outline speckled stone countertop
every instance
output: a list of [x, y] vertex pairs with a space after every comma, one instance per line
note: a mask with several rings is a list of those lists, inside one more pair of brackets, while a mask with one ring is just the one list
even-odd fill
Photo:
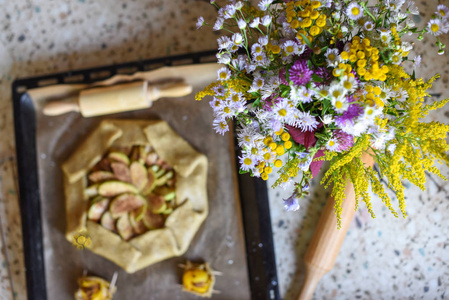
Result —
[[[195, 31], [195, 19], [200, 15], [211, 21], [215, 15], [214, 8], [205, 1], [153, 0], [110, 1], [106, 0], [70, 0], [56, 1], [34, 0], [0, 1], [0, 231], [0, 299], [26, 299], [21, 229], [17, 190], [17, 178], [11, 96], [11, 84], [13, 79], [123, 62], [214, 49], [218, 35], [208, 30]], [[377, 198], [373, 200], [373, 208], [378, 216], [373, 221], [364, 207], [359, 210], [346, 238], [334, 268], [320, 282], [315, 295], [317, 299], [449, 299], [449, 183], [430, 175], [424, 192], [411, 185], [406, 185], [408, 219], [395, 219]], [[283, 299], [295, 299], [304, 276], [303, 257], [328, 193], [320, 188], [316, 179], [309, 199], [303, 201], [300, 211], [295, 213], [283, 211], [281, 199], [287, 197], [287, 192], [275, 190], [269, 192], [280, 290]], [[437, 100], [449, 95], [448, 89], [449, 73], [448, 67], [449, 55], [437, 56], [433, 39], [416, 43], [416, 52], [423, 55], [422, 67], [417, 75], [427, 77], [438, 71], [442, 76], [431, 90]], [[422, 27], [429, 18], [437, 3], [426, 4], [423, 0], [420, 4], [421, 15], [414, 20]], [[432, 120], [448, 121], [449, 111], [447, 107], [429, 116]], [[442, 173], [449, 176], [449, 170], [443, 167]]]

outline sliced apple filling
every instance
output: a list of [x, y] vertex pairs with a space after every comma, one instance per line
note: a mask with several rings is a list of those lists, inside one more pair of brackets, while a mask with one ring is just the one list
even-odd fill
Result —
[[166, 218], [173, 211], [176, 194], [175, 187], [175, 173], [172, 167], [164, 161], [148, 146], [137, 146], [125, 149], [115, 149], [108, 152], [92, 169], [87, 176], [89, 184], [84, 193], [89, 200], [87, 219], [99, 223], [105, 228], [120, 235], [123, 240], [129, 240], [150, 230], [164, 227]]

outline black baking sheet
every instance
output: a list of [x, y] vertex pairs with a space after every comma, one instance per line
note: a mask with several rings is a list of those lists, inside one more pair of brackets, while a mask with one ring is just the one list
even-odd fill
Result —
[[[148, 60], [90, 69], [17, 80], [13, 84], [13, 98], [19, 178], [20, 198], [23, 232], [27, 287], [29, 299], [47, 299], [44, 263], [42, 222], [36, 146], [36, 113], [33, 103], [27, 94], [25, 90], [45, 85], [70, 82], [75, 83], [88, 83], [100, 80], [98, 74], [104, 74], [108, 77], [120, 73], [133, 73], [137, 71], [144, 71], [167, 65], [195, 64], [214, 60], [214, 52], [199, 53], [165, 58]], [[263, 181], [244, 175], [238, 175], [239, 188], [244, 228], [251, 299], [280, 299], [277, 284], [276, 268], [266, 187]], [[236, 148], [236, 158], [239, 150]]]

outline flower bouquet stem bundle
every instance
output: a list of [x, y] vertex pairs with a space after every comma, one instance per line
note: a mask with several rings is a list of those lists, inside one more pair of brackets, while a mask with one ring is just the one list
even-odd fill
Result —
[[[434, 163], [449, 165], [447, 137], [449, 126], [438, 122], [425, 122], [421, 120], [432, 110], [441, 108], [449, 99], [425, 104], [424, 97], [430, 97], [427, 91], [438, 76], [425, 80], [408, 73], [405, 68], [418, 68], [422, 57], [409, 58], [414, 43], [406, 42], [414, 37], [421, 41], [425, 33], [435, 36], [439, 54], [444, 53], [445, 46], [438, 37], [449, 31], [449, 8], [438, 4], [437, 11], [424, 29], [415, 27], [412, 16], [420, 14], [413, 1], [397, 0], [374, 1], [369, 6], [368, 1], [316, 0], [283, 1], [261, 0], [255, 7], [248, 1], [222, 1], [222, 6], [211, 0], [218, 10], [218, 18], [210, 24], [200, 17], [196, 26], [209, 26], [226, 33], [218, 39], [218, 62], [224, 65], [218, 72], [216, 81], [197, 94], [197, 101], [209, 95], [214, 117], [213, 126], [221, 135], [229, 130], [229, 121], [234, 120], [237, 125], [238, 143], [241, 148], [240, 171], [265, 180], [274, 175], [275, 181], [272, 187], [293, 188], [292, 196], [284, 200], [286, 210], [298, 210], [301, 198], [308, 194], [311, 179], [316, 176], [324, 161], [329, 161], [331, 165], [320, 182], [327, 187], [332, 185], [332, 204], [336, 217], [334, 229], [342, 227], [343, 206], [348, 192], [348, 181], [353, 187], [355, 202], [344, 210], [357, 210], [360, 201], [364, 202], [371, 215], [375, 217], [371, 202], [370, 189], [389, 209], [395, 217], [406, 215], [403, 181], [407, 180], [423, 190], [427, 171], [445, 179]], [[363, 163], [362, 155], [369, 155], [377, 165], [378, 173]], [[398, 206], [394, 208], [386, 189], [392, 190], [398, 200]], [[332, 248], [338, 252], [339, 246], [337, 242]]]
[[[300, 198], [308, 194], [310, 180], [319, 172], [324, 160], [331, 163], [321, 182], [325, 187], [332, 185], [338, 228], [340, 224], [341, 210], [347, 178], [353, 183], [356, 197], [355, 210], [361, 199], [374, 218], [368, 187], [383, 201], [395, 217], [400, 216], [393, 206], [382, 182], [387, 182], [387, 187], [395, 192], [402, 215], [406, 216], [403, 180], [407, 180], [424, 190], [425, 171], [444, 177], [433, 163], [448, 164], [446, 137], [449, 126], [438, 122], [425, 122], [421, 120], [432, 110], [443, 107], [449, 98], [425, 105], [424, 98], [430, 96], [427, 92], [438, 75], [426, 80], [415, 77], [415, 72], [408, 74], [403, 67], [418, 67], [421, 57], [408, 58], [414, 44], [403, 40], [417, 35], [419, 41], [424, 34], [435, 35], [440, 54], [445, 47], [437, 37], [449, 31], [449, 9], [441, 4], [425, 29], [416, 28], [411, 14], [420, 14], [413, 1], [395, 0], [378, 1], [372, 7], [363, 1], [339, 1], [317, 0], [283, 1], [261, 0], [256, 7], [247, 1], [229, 1], [220, 6], [214, 1], [210, 1], [218, 8], [218, 19], [210, 26], [227, 34], [218, 39], [218, 62], [224, 65], [218, 72], [217, 80], [196, 95], [197, 101], [212, 95], [210, 102], [215, 118], [212, 126], [222, 135], [229, 130], [228, 122], [233, 120], [237, 123], [238, 143], [242, 150], [240, 160], [241, 172], [267, 180], [270, 175], [276, 178], [272, 188], [294, 186], [293, 196], [283, 201], [287, 210], [298, 210]], [[381, 175], [363, 165], [361, 158], [363, 152], [371, 153]], [[200, 16], [197, 26], [210, 25]]]

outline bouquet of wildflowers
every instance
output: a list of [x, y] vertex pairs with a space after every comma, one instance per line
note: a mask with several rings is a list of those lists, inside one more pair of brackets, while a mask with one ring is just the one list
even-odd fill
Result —
[[[212, 28], [227, 33], [218, 39], [218, 63], [225, 65], [218, 70], [218, 79], [195, 96], [197, 100], [212, 95], [210, 103], [214, 114], [213, 128], [222, 135], [229, 130], [229, 122], [233, 119], [237, 123], [238, 143], [242, 150], [240, 160], [241, 172], [267, 180], [269, 176], [277, 176], [273, 187], [294, 185], [294, 194], [283, 202], [287, 210], [299, 209], [299, 199], [308, 193], [309, 182], [318, 172], [326, 159], [331, 164], [321, 183], [327, 185], [332, 184], [337, 217], [339, 221], [347, 178], [352, 181], [357, 199], [363, 200], [374, 218], [368, 191], [369, 185], [396, 217], [398, 216], [384, 188], [383, 181], [396, 193], [402, 215], [406, 216], [402, 180], [407, 180], [423, 189], [426, 170], [444, 178], [435, 165], [435, 161], [448, 164], [446, 137], [449, 125], [421, 121], [430, 111], [442, 107], [449, 99], [425, 105], [424, 98], [428, 96], [427, 90], [438, 75], [426, 81], [406, 72], [403, 67], [419, 66], [422, 57], [408, 58], [413, 46], [410, 42], [403, 41], [403, 37], [415, 35], [420, 41], [425, 33], [434, 35], [441, 55], [445, 48], [438, 36], [449, 31], [449, 8], [438, 4], [437, 11], [424, 30], [417, 29], [410, 16], [420, 14], [413, 1], [397, 0], [380, 1], [369, 7], [368, 1], [316, 0], [283, 1], [261, 0], [256, 7], [247, 2], [227, 2], [221, 7], [214, 1], [210, 1], [218, 8], [218, 17]], [[382, 181], [373, 169], [363, 165], [361, 158], [362, 152], [370, 153], [377, 164]], [[200, 17], [196, 26], [210, 25]]]

